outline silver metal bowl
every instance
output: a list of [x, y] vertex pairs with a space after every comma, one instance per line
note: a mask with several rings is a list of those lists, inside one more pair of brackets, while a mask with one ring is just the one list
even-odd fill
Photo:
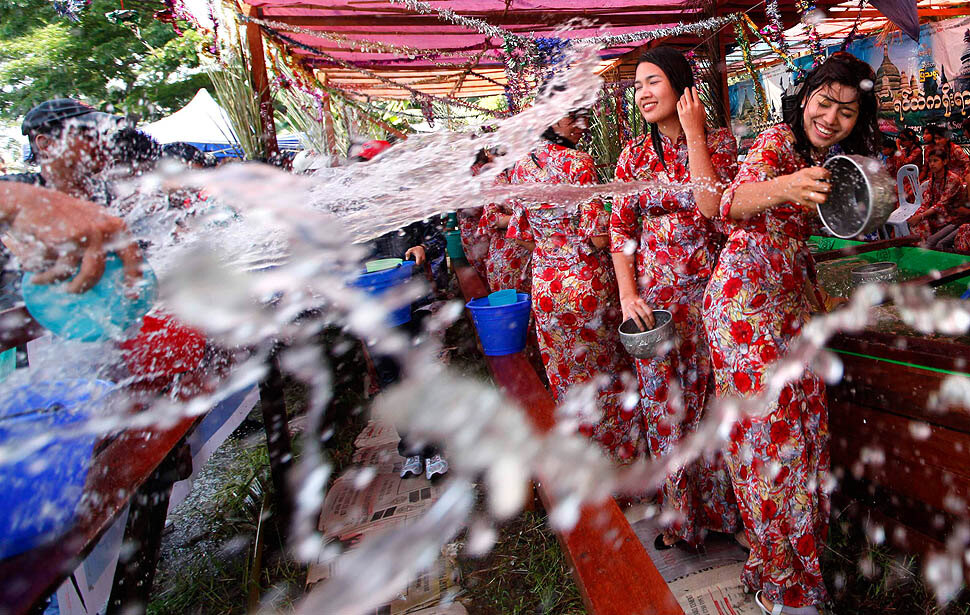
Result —
[[666, 352], [673, 337], [672, 313], [666, 310], [654, 309], [653, 313], [655, 324], [654, 328], [642, 332], [634, 319], [627, 319], [619, 326], [619, 333], [622, 344], [630, 355], [636, 358], [645, 359], [652, 358]]
[[831, 192], [825, 203], [818, 206], [818, 212], [824, 226], [836, 237], [847, 239], [868, 233], [885, 224], [893, 210], [899, 205], [894, 189], [895, 183], [881, 163], [874, 159], [856, 155], [837, 155], [825, 162], [824, 167], [830, 171]]
[[850, 271], [851, 278], [854, 284], [873, 283], [893, 283], [897, 280], [898, 267], [896, 263], [890, 262], [878, 262], [856, 267]]

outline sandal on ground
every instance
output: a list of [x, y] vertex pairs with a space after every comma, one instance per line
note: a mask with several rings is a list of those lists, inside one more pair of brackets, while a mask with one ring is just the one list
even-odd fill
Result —
[[758, 591], [755, 595], [755, 603], [764, 615], [821, 615], [815, 606], [799, 607], [793, 607], [785, 606], [780, 603], [774, 604], [772, 609], [769, 611], [762, 601], [763, 591]]
[[674, 547], [679, 541], [671, 544], [667, 544], [664, 539], [664, 534], [660, 532], [657, 536], [654, 541], [654, 549], [660, 551], [668, 550]]

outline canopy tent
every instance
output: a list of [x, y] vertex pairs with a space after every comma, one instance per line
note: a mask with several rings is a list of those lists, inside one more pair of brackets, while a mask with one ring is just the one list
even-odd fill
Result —
[[[217, 158], [228, 157], [244, 157], [226, 112], [210, 94], [206, 89], [202, 87], [189, 103], [171, 115], [141, 127], [141, 129], [162, 144], [177, 142], [188, 142], [203, 151], [213, 153]], [[280, 148], [286, 150], [297, 150], [302, 149], [297, 135], [279, 135], [278, 141]]]
[[[765, 22], [764, 2], [754, 5], [744, 0], [602, 0], [443, 0], [424, 2], [420, 0], [243, 0], [241, 20], [257, 26], [262, 36], [284, 47], [300, 64], [316, 73], [327, 85], [365, 96], [410, 98], [415, 90], [432, 95], [454, 97], [482, 96], [502, 93], [507, 82], [505, 60], [509, 42], [521, 37], [555, 45], [558, 40], [599, 38], [604, 44], [600, 73], [617, 67], [624, 58], [632, 62], [651, 32], [664, 33], [676, 26], [688, 26], [675, 36], [681, 45], [698, 45], [720, 28], [690, 28], [691, 23], [746, 10], [756, 21]], [[795, 0], [778, 0], [779, 12], [787, 28], [799, 20]], [[835, 1], [822, 1], [817, 4], [831, 6]], [[602, 40], [605, 35], [619, 38]]]

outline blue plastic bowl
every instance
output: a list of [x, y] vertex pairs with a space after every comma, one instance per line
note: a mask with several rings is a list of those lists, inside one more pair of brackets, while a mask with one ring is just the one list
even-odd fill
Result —
[[[0, 559], [13, 556], [55, 539], [69, 528], [82, 495], [96, 439], [93, 434], [64, 434], [56, 437], [24, 458], [14, 461], [0, 461]], [[7, 394], [0, 404], [0, 443], [5, 447], [42, 435], [47, 435], [54, 429], [59, 431], [74, 423], [81, 423], [89, 416], [90, 408], [86, 402], [100, 398], [114, 388], [113, 384], [101, 381], [68, 380], [41, 383], [15, 389]]]
[[[374, 296], [381, 296], [396, 287], [410, 280], [415, 265], [414, 261], [405, 261], [400, 265], [393, 268], [375, 272], [362, 274], [352, 282], [353, 286], [357, 287]], [[391, 310], [386, 323], [390, 326], [397, 326], [411, 321], [411, 309], [410, 302]]]
[[81, 294], [67, 293], [66, 282], [44, 285], [31, 284], [33, 273], [25, 273], [23, 277], [22, 292], [27, 310], [37, 322], [58, 336], [88, 342], [121, 337], [125, 331], [139, 323], [157, 299], [157, 280], [149, 265], [143, 264], [142, 278], [138, 287], [138, 297], [134, 300], [129, 299], [124, 293], [124, 275], [121, 260], [115, 254], [109, 254], [106, 259], [105, 271], [99, 282], [91, 289]]
[[516, 293], [516, 302], [504, 305], [491, 306], [487, 296], [469, 301], [466, 305], [471, 314], [480, 339], [484, 354], [488, 356], [500, 356], [523, 351], [528, 337], [528, 326], [531, 310], [531, 299], [528, 293]]

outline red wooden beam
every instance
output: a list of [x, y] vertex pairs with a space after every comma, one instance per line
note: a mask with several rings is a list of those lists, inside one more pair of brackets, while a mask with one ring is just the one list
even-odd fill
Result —
[[[579, 521], [569, 532], [557, 534], [571, 565], [573, 575], [589, 612], [596, 615], [683, 615], [683, 611], [615, 501], [611, 498], [603, 502], [585, 504], [581, 509]], [[485, 357], [494, 381], [504, 393], [521, 404], [536, 429], [543, 432], [550, 430], [555, 424], [555, 403], [523, 352], [503, 356]], [[454, 269], [466, 301], [487, 295], [488, 289], [475, 270], [465, 263], [457, 263]], [[546, 489], [541, 476], [537, 488], [547, 511], [557, 505], [551, 489]]]
[[[259, 26], [251, 22], [246, 22], [246, 29], [247, 44], [250, 58], [250, 66], [252, 83], [254, 90], [259, 98], [260, 118], [263, 130], [263, 139], [267, 156], [271, 159], [277, 156], [279, 152], [275, 125], [274, 114], [266, 69], [262, 32]], [[260, 10], [244, 4], [243, 11], [249, 17], [261, 18]]]

